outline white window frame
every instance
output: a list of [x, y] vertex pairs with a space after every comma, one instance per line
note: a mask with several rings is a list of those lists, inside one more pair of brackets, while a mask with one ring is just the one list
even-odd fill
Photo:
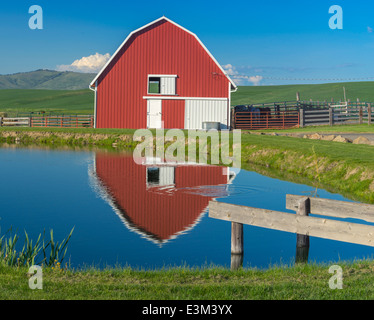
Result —
[[[176, 78], [178, 77], [177, 75], [165, 74], [148, 74], [147, 81], [147, 94], [150, 95], [172, 95], [170, 96], [176, 95]], [[162, 93], [162, 78], [175, 78], [174, 91], [174, 93]], [[160, 78], [160, 93], [151, 93], [149, 92], [150, 78]]]

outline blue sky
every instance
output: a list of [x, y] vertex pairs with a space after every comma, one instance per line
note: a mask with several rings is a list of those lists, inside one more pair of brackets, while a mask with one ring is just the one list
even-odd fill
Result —
[[[0, 15], [0, 36], [1, 40], [0, 61], [0, 74], [30, 71], [38, 69], [59, 69], [74, 70], [73, 62], [99, 53], [99, 58], [106, 58], [115, 51], [130, 32], [164, 15], [197, 35], [220, 63], [235, 77], [239, 75], [250, 77], [251, 81], [241, 80], [241, 84], [254, 85], [337, 82], [325, 79], [374, 78], [374, 3], [366, 0], [351, 0], [277, 1], [230, 1], [126, 1], [78, 1], [36, 0], [32, 2], [16, 0], [1, 4]], [[343, 10], [343, 30], [330, 30], [328, 23], [331, 16], [328, 11], [331, 5], [340, 5]], [[43, 30], [31, 30], [28, 25], [29, 19], [33, 15], [28, 13], [30, 5], [39, 5], [43, 10]]]

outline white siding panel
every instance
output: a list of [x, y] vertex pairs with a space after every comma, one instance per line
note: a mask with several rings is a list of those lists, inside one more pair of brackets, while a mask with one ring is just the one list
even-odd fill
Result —
[[221, 129], [227, 129], [228, 105], [228, 100], [186, 100], [185, 109], [185, 129], [203, 129], [203, 122], [219, 122], [221, 125]]
[[173, 95], [177, 92], [175, 92], [175, 88], [176, 78], [174, 77], [161, 77], [161, 94], [168, 94]]
[[174, 185], [175, 181], [175, 167], [160, 167], [160, 177], [159, 186], [167, 186]]

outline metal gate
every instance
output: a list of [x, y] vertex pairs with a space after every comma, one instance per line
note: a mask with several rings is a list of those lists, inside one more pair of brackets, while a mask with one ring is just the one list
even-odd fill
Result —
[[235, 112], [233, 118], [233, 125], [235, 129], [253, 130], [270, 129], [282, 129], [299, 127], [300, 122], [299, 111], [261, 111], [259, 112]]

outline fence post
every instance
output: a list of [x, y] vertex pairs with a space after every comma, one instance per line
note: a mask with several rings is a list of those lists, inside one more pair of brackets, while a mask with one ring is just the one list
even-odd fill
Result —
[[[231, 108], [230, 117], [231, 117], [230, 122], [230, 130], [233, 131], [231, 130], [235, 129], [235, 115], [234, 108]], [[91, 119], [91, 124], [92, 122], [92, 117]], [[90, 126], [93, 127], [93, 125]]]
[[359, 124], [362, 124], [363, 120], [363, 109], [361, 105], [359, 108]]
[[329, 108], [329, 125], [332, 126], [334, 125], [334, 115], [333, 117], [334, 113], [334, 109], [330, 107]]
[[243, 257], [244, 253], [243, 246], [243, 224], [239, 223], [232, 222], [231, 225], [231, 270], [236, 270], [243, 266]]
[[305, 109], [301, 108], [299, 110], [299, 123], [300, 127], [302, 127], [303, 129], [304, 125], [304, 110]]
[[[307, 263], [308, 259], [309, 250], [310, 244], [309, 236], [305, 235], [297, 234], [296, 255], [296, 263]], [[296, 214], [302, 216], [308, 216], [310, 212], [310, 200], [309, 198], [305, 198], [299, 202], [298, 208]]]
[[371, 125], [371, 113], [372, 115], [371, 103], [369, 103], [367, 107], [368, 113], [368, 125]]

